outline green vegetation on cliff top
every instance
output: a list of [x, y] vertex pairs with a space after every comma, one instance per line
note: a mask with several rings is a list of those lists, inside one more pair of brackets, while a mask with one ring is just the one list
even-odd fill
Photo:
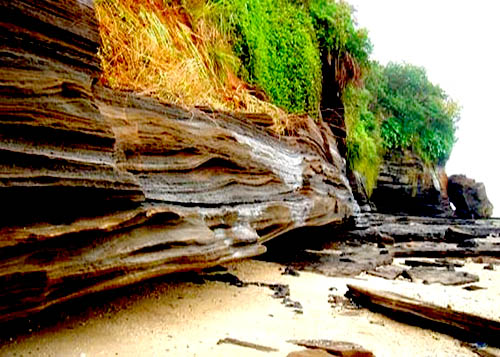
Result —
[[459, 115], [459, 108], [456, 102], [452, 101], [439, 86], [432, 84], [427, 77], [425, 69], [408, 64], [390, 63], [385, 67], [372, 63], [372, 74], [365, 85], [374, 95], [371, 105], [371, 109], [374, 113], [378, 113], [381, 119], [381, 134], [385, 150], [402, 149], [408, 149], [416, 153], [428, 163], [444, 164], [448, 159], [455, 141], [455, 125]]
[[[208, 105], [217, 109], [269, 113], [273, 118], [277, 132], [286, 131], [293, 115], [310, 115], [321, 121], [321, 110], [330, 109], [344, 114], [347, 133], [347, 158], [350, 168], [365, 176], [368, 192], [375, 185], [382, 156], [389, 150], [412, 150], [430, 164], [443, 164], [448, 158], [455, 140], [455, 126], [459, 112], [457, 104], [450, 100], [440, 88], [429, 81], [424, 69], [407, 64], [390, 63], [384, 66], [369, 60], [371, 45], [366, 30], [357, 28], [350, 6], [346, 2], [330, 0], [96, 0], [96, 9], [101, 26], [102, 47], [101, 54], [104, 72], [103, 81], [112, 87], [125, 88], [146, 92], [160, 99], [186, 105]], [[321, 108], [322, 103], [338, 103], [339, 107]], [[337, 90], [327, 92], [323, 86]], [[324, 100], [326, 96], [334, 96], [333, 100]]]

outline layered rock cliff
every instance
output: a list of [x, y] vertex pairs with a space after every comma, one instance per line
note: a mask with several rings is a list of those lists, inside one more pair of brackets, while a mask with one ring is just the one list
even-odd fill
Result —
[[381, 166], [376, 186], [370, 199], [378, 212], [398, 215], [433, 216], [449, 216], [453, 214], [447, 192], [447, 176], [443, 168], [426, 165], [421, 158], [409, 151], [402, 152], [396, 151], [387, 153]]
[[269, 128], [271, 120], [265, 116], [227, 114], [198, 108], [187, 110], [130, 93], [112, 91], [99, 85], [100, 65], [98, 57], [99, 34], [91, 0], [39, 1], [0, 1], [1, 30], [0, 85], [0, 188], [4, 210], [0, 218], [0, 321], [27, 315], [55, 303], [97, 291], [114, 288], [171, 272], [203, 268], [226, 261], [257, 255], [266, 250], [261, 243], [296, 227], [343, 222], [357, 210], [345, 173], [345, 165], [330, 129], [311, 120], [293, 137], [278, 137]]

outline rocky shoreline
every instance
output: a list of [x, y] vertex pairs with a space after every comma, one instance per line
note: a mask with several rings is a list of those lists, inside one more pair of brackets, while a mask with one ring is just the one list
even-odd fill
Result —
[[[283, 265], [250, 259], [225, 265], [220, 268], [194, 273], [175, 274], [54, 306], [32, 318], [9, 323], [1, 332], [0, 354], [9, 356], [34, 354], [42, 356], [72, 355], [81, 356], [108, 355], [129, 356], [138, 355], [199, 356], [282, 356], [306, 349], [293, 343], [301, 340], [342, 341], [357, 345], [379, 357], [405, 354], [423, 356], [477, 356], [475, 350], [485, 353], [498, 353], [497, 349], [475, 337], [459, 340], [430, 325], [412, 322], [365, 309], [344, 296], [348, 291], [348, 284], [379, 291], [389, 291], [437, 306], [449, 307], [485, 318], [499, 320], [496, 305], [499, 289], [498, 278], [499, 260], [494, 264], [495, 270], [483, 269], [490, 263], [476, 263], [467, 258], [458, 260], [465, 266], [455, 268], [479, 276], [479, 282], [462, 285], [425, 284], [421, 281], [410, 281], [402, 277], [389, 280], [363, 273], [354, 277], [332, 277], [305, 271], [292, 272]], [[396, 258], [393, 265], [404, 267], [404, 259]], [[479, 290], [463, 289], [471, 286], [479, 286]]]
[[[376, 333], [366, 340], [363, 335], [372, 333], [364, 318], [380, 323], [378, 316], [356, 308], [355, 300], [395, 301], [392, 289], [382, 295], [353, 288], [359, 280], [411, 293], [416, 286], [431, 295], [430, 284], [443, 296], [458, 293], [479, 298], [472, 304], [492, 304], [491, 291], [497, 292], [500, 251], [500, 219], [490, 219], [492, 208], [483, 185], [461, 175], [448, 177], [442, 167], [430, 166], [410, 152], [386, 152], [374, 193], [369, 197], [361, 176], [346, 165], [345, 126], [340, 117], [334, 122], [305, 118], [293, 134], [279, 136], [271, 129], [272, 119], [266, 115], [218, 112], [205, 108], [183, 108], [130, 92], [112, 90], [100, 84], [99, 33], [92, 0], [40, 1], [17, 0], [0, 3], [2, 50], [0, 63], [0, 187], [5, 210], [0, 219], [0, 322], [5, 328], [0, 353], [8, 355], [33, 351], [36, 344], [41, 355], [104, 353], [109, 347], [122, 355], [172, 352], [176, 355], [214, 355], [239, 352], [241, 348], [272, 354], [293, 352], [297, 344], [335, 353], [357, 350], [358, 355], [385, 355]], [[119, 320], [129, 335], [113, 332], [118, 342], [136, 336], [151, 342], [160, 334], [163, 338], [158, 350], [138, 342], [130, 351], [98, 338], [110, 325], [104, 319]], [[350, 341], [332, 341], [322, 332], [328, 330], [341, 334], [335, 318], [350, 326], [348, 315], [353, 311], [359, 312]], [[470, 349], [457, 345], [457, 341], [440, 335], [439, 340], [458, 355], [470, 355]], [[428, 354], [429, 331], [412, 330], [422, 344], [414, 354]], [[488, 313], [483, 321], [460, 314], [497, 332], [498, 315]], [[67, 328], [94, 341], [78, 348], [66, 339], [75, 337]], [[144, 334], [125, 322], [130, 316], [154, 332]], [[127, 307], [127, 288], [135, 292], [132, 314], [119, 312]], [[403, 338], [400, 326], [383, 320], [397, 338]], [[181, 329], [190, 329], [197, 335], [196, 352], [188, 351], [194, 337]], [[278, 348], [271, 337], [284, 323], [292, 326], [276, 336]], [[249, 341], [243, 332], [246, 322], [255, 329]], [[109, 304], [99, 305], [96, 298], [114, 295]], [[433, 301], [421, 305], [435, 313], [438, 309]], [[401, 346], [393, 343], [390, 355], [401, 354]], [[446, 310], [438, 315], [442, 321], [456, 312]], [[93, 312], [102, 308], [114, 310], [109, 313], [101, 311], [98, 320]], [[81, 311], [77, 305], [87, 299], [92, 302]], [[156, 316], [144, 317], [153, 305]], [[191, 271], [171, 279], [162, 276]], [[174, 329], [176, 339], [161, 329]], [[351, 301], [344, 296], [350, 283]], [[241, 337], [225, 331], [234, 327]], [[182, 305], [185, 293], [191, 305]], [[184, 307], [194, 313], [184, 317]], [[18, 335], [10, 329], [21, 325]], [[242, 318], [233, 322], [229, 313]], [[285, 307], [276, 318], [273, 311]], [[316, 297], [306, 295], [317, 288]], [[258, 256], [260, 260], [238, 261]], [[165, 315], [165, 325], [156, 319]], [[209, 334], [213, 326], [219, 335]], [[300, 324], [310, 329], [306, 334]], [[72, 306], [68, 315], [63, 309]]]

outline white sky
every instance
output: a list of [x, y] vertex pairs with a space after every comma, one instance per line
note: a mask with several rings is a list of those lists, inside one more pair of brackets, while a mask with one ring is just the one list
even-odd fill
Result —
[[360, 26], [367, 28], [374, 47], [372, 58], [384, 64], [390, 61], [406, 62], [426, 68], [429, 79], [440, 87], [462, 106], [461, 117], [457, 134], [458, 139], [446, 168], [448, 175], [462, 173], [474, 179], [485, 183], [488, 196], [495, 207], [494, 216], [500, 217], [500, 89], [500, 0], [491, 0], [348, 0], [357, 10], [355, 15]]

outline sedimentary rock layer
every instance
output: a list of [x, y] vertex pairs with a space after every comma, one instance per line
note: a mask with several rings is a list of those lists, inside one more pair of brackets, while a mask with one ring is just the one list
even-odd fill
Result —
[[357, 214], [352, 225], [346, 225], [336, 234], [345, 240], [353, 240], [390, 243], [425, 241], [455, 243], [462, 243], [471, 239], [484, 238], [491, 236], [500, 236], [500, 219], [486, 219], [480, 220], [434, 217], [400, 216], [373, 213], [369, 214]]
[[386, 154], [380, 169], [379, 177], [370, 200], [376, 207], [376, 212], [400, 215], [405, 214], [420, 216], [452, 216], [452, 212], [447, 192], [447, 176], [443, 168], [427, 165], [416, 155], [408, 151], [402, 152], [394, 151]]
[[55, 303], [96, 291], [114, 288], [167, 273], [201, 268], [262, 253], [265, 249], [262, 243], [292, 228], [340, 222], [351, 216], [357, 207], [344, 174], [345, 168], [330, 129], [324, 125], [308, 120], [294, 137], [278, 137], [266, 125], [266, 116], [228, 114], [199, 109], [187, 110], [134, 94], [112, 91], [99, 85], [98, 30], [91, 1], [14, 1], [0, 1], [0, 188], [4, 213], [0, 219], [0, 321], [27, 315]]

